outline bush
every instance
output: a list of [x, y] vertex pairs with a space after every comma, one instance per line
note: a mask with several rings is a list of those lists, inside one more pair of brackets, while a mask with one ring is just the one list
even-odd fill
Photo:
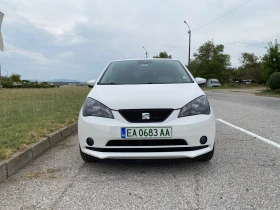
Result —
[[28, 83], [14, 83], [10, 81], [5, 81], [7, 82], [3, 82], [2, 85], [3, 88], [52, 88], [56, 86], [52, 85], [51, 85], [45, 82], [40, 84], [36, 82]]
[[273, 90], [280, 89], [280, 72], [277, 72], [273, 73], [270, 77], [268, 82], [268, 86]]
[[2, 85], [3, 88], [12, 88], [13, 86], [12, 82], [10, 82], [6, 81], [8, 82], [3, 82]]

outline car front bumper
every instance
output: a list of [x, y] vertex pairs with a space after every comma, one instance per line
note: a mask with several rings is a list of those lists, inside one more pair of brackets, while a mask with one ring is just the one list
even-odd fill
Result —
[[[213, 150], [215, 138], [215, 128], [216, 128], [214, 115], [212, 109], [210, 115], [200, 115], [178, 118], [179, 110], [174, 110], [172, 114], [163, 122], [159, 123], [128, 123], [117, 111], [113, 111], [115, 119], [111, 119], [91, 116], [89, 117], [83, 117], [81, 113], [80, 113], [78, 125], [78, 133], [80, 146], [83, 153], [102, 159], [154, 159], [189, 158], [193, 158], [209, 152]], [[138, 139], [121, 139], [121, 128], [124, 127], [142, 127], [146, 128], [165, 127], [172, 127], [172, 137], [168, 140], [182, 139], [186, 141], [188, 145], [173, 145], [151, 146], [105, 146], [110, 140], [133, 141]], [[89, 146], [86, 141], [87, 138], [91, 138], [95, 141], [93, 146]], [[207, 136], [207, 141], [204, 145], [200, 143], [200, 138], [203, 136]], [[147, 137], [145, 140], [149, 140]]]

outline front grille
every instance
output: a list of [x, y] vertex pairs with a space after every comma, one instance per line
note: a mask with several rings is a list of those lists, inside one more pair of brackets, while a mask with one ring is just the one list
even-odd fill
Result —
[[86, 149], [93, 150], [91, 151], [106, 152], [173, 152], [190, 151], [194, 151], [206, 148], [209, 146], [207, 145], [203, 145], [205, 146], [187, 147], [172, 147], [166, 148], [168, 147], [158, 148], [102, 148], [86, 147]]
[[[173, 111], [173, 109], [131, 109], [127, 110], [119, 110], [119, 112], [128, 122], [135, 123], [143, 123], [158, 122], [162, 122], [166, 120], [170, 115]], [[149, 113], [149, 119], [143, 119], [142, 114], [145, 113]]]
[[105, 145], [108, 146], [168, 146], [172, 145], [175, 146], [188, 145], [186, 141], [183, 139], [151, 139], [147, 140], [111, 140]]

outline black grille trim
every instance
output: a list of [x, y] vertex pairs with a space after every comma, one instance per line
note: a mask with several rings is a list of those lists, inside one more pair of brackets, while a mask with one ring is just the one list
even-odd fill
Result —
[[165, 148], [167, 147], [161, 148], [103, 148], [87, 147], [85, 148], [93, 151], [104, 152], [141, 152], [173, 152], [190, 151], [194, 151], [206, 148], [209, 146], [207, 145], [203, 145], [205, 146], [187, 147], [173, 147]]
[[174, 145], [172, 146], [184, 145], [188, 145], [186, 141], [183, 139], [145, 139], [147, 140], [139, 139], [135, 139], [131, 140], [111, 140], [105, 145], [108, 146], [167, 146]]
[[[119, 112], [124, 119], [131, 123], [145, 123], [162, 122], [166, 120], [171, 114], [174, 110], [172, 109], [125, 109], [123, 110], [119, 110]], [[142, 117], [142, 113], [150, 113], [150, 119], [143, 120]]]

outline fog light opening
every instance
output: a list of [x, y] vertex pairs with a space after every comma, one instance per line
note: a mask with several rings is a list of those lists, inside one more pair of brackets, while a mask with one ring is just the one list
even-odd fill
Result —
[[89, 137], [89, 139], [88, 137], [86, 141], [89, 146], [93, 146], [94, 144], [94, 140], [93, 139]]
[[200, 143], [202, 144], [206, 144], [207, 140], [207, 137], [206, 136], [202, 136], [200, 139]]

